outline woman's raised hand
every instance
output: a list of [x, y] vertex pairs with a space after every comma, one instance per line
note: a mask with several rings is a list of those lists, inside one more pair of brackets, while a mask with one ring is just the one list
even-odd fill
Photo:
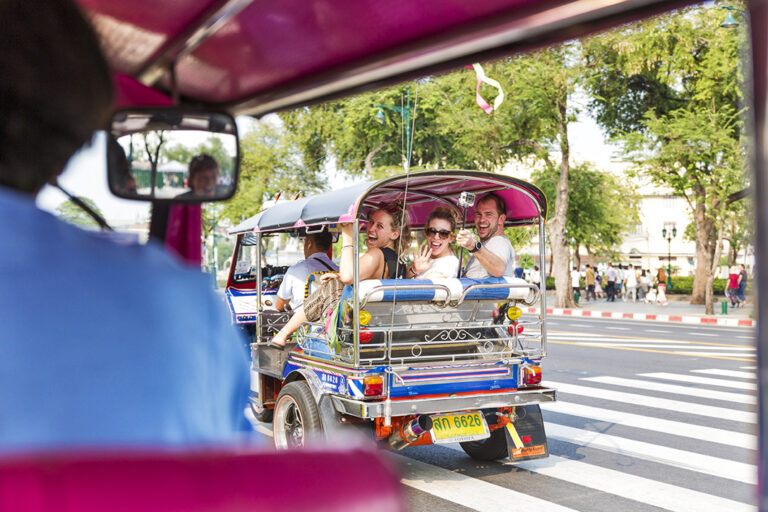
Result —
[[418, 252], [414, 256], [413, 271], [417, 274], [423, 273], [431, 267], [433, 262], [430, 257], [431, 253], [429, 246], [425, 243]]

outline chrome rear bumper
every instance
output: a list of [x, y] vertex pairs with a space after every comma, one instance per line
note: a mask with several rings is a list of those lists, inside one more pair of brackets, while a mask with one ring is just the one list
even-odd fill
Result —
[[[556, 398], [556, 390], [547, 388], [535, 388], [537, 389], [524, 390], [494, 394], [483, 394], [479, 395], [398, 400], [390, 402], [390, 416], [395, 417], [416, 414], [429, 414], [478, 409], [518, 406], [547, 402], [554, 402]], [[385, 411], [386, 402], [368, 402], [334, 395], [332, 397], [334, 406], [338, 412], [363, 419], [372, 419], [386, 416]]]

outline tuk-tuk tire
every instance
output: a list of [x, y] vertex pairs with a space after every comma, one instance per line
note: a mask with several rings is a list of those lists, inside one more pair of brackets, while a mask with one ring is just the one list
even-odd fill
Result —
[[250, 404], [251, 411], [255, 419], [260, 422], [265, 423], [272, 423], [273, 417], [274, 409], [264, 408], [260, 410], [254, 404]]
[[460, 445], [467, 455], [476, 460], [489, 461], [499, 460], [509, 456], [506, 435], [502, 427], [491, 432], [490, 437], [479, 441], [462, 442]]
[[279, 445], [279, 440], [285, 437], [284, 432], [278, 432], [288, 418], [281, 418], [282, 416], [292, 412], [282, 410], [289, 407], [298, 412], [302, 430], [301, 446], [306, 446], [314, 441], [322, 439], [323, 435], [322, 424], [319, 411], [310, 387], [305, 381], [299, 380], [285, 384], [279, 394], [275, 406], [273, 420], [273, 436], [276, 448], [280, 449], [289, 447]]

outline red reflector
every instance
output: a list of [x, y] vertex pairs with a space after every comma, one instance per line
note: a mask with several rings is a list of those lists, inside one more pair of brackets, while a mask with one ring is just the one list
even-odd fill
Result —
[[528, 435], [524, 436], [522, 436], [521, 439], [523, 443], [531, 443], [532, 441], [532, 436]]
[[372, 340], [374, 332], [361, 330], [359, 334], [360, 343], [368, 343]]
[[522, 334], [524, 330], [524, 326], [516, 324], [517, 323], [512, 323], [509, 327], [509, 332], [511, 335]]
[[383, 394], [383, 381], [382, 377], [378, 376], [373, 376], [369, 377], [365, 377], [363, 384], [363, 390], [364, 396], [378, 396]]
[[537, 366], [530, 366], [525, 368], [524, 373], [524, 383], [527, 385], [531, 385], [540, 384], [542, 377], [541, 368]]

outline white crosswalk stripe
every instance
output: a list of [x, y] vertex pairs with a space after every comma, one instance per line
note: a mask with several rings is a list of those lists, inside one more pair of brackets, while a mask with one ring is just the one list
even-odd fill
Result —
[[757, 404], [756, 397], [749, 395], [695, 388], [641, 380], [607, 376], [600, 376], [598, 377], [587, 377], [580, 379], [587, 381], [624, 387], [630, 387], [652, 391], [660, 391], [668, 393], [691, 396], [747, 404]]
[[546, 430], [548, 437], [565, 441], [575, 444], [599, 449], [660, 463], [741, 482], [752, 484], [757, 484], [757, 474], [756, 467], [752, 465], [653, 444], [561, 425], [554, 423], [546, 423]]
[[756, 380], [757, 376], [756, 372], [752, 371], [738, 371], [734, 370], [714, 369], [696, 369], [691, 371], [694, 373], [698, 373], [712, 375], [718, 375], [722, 376], [738, 378], [751, 379]]
[[753, 412], [733, 410], [727, 408], [693, 403], [650, 396], [616, 391], [588, 386], [583, 386], [560, 382], [548, 381], [547, 384], [563, 393], [569, 393], [599, 399], [616, 401], [618, 402], [652, 408], [710, 417], [722, 417], [746, 423], [757, 423], [757, 415]]
[[658, 432], [748, 449], [757, 449], [757, 439], [755, 435], [736, 432], [710, 427], [651, 417], [647, 415], [642, 415], [572, 403], [562, 400], [552, 403], [542, 404], [542, 410], [575, 416], [637, 428], [652, 430]]
[[707, 386], [715, 386], [752, 391], [757, 390], [757, 385], [754, 383], [702, 377], [691, 375], [674, 374], [661, 372], [647, 373], [639, 374], [639, 376], [666, 380], [699, 384]]

